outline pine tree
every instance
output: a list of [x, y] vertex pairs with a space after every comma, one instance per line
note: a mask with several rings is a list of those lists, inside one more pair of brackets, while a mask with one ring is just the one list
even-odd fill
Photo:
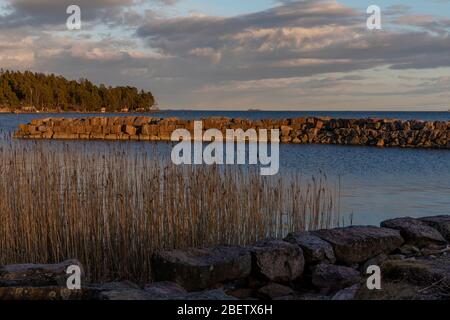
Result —
[[39, 110], [51, 110], [58, 109], [66, 111], [72, 110], [81, 111], [93, 111], [97, 112], [104, 108], [110, 112], [118, 111], [124, 108], [134, 110], [143, 108], [148, 109], [154, 105], [155, 101], [151, 92], [141, 91], [134, 87], [107, 87], [103, 85], [98, 86], [86, 79], [81, 79], [77, 81], [70, 81], [61, 76], [57, 76], [53, 74], [48, 75], [40, 73], [34, 73], [29, 71], [21, 72], [17, 72], [0, 69], [0, 106], [15, 109], [26, 107], [33, 107]]

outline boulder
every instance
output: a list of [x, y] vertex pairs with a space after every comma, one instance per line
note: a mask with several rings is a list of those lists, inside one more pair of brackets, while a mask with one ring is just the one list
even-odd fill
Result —
[[450, 215], [443, 215], [439, 216], [421, 218], [420, 220], [429, 226], [439, 231], [444, 238], [449, 242], [450, 242]]
[[335, 265], [327, 264], [319, 264], [313, 268], [312, 273], [312, 284], [323, 291], [328, 292], [332, 292], [337, 291], [342, 289], [356, 284], [361, 281], [361, 277], [360, 273], [356, 270], [352, 268], [344, 266]]
[[426, 246], [432, 244], [443, 244], [446, 242], [442, 235], [437, 230], [423, 222], [417, 219], [411, 218], [398, 218], [396, 219], [388, 220], [381, 223], [381, 226], [384, 227], [399, 230], [402, 236], [406, 241], [409, 244], [415, 245], [421, 247]]
[[68, 260], [57, 264], [25, 264], [7, 265], [0, 267], [0, 286], [7, 286], [14, 287], [12, 286], [31, 287], [54, 286], [61, 286], [66, 287], [67, 278], [69, 276], [66, 272], [67, 268], [72, 265], [82, 266], [77, 260]]
[[251, 258], [250, 249], [243, 247], [222, 246], [211, 248], [192, 248], [184, 250], [176, 250], [157, 253], [152, 257], [152, 266], [155, 281], [172, 281], [177, 283], [189, 291], [195, 291], [205, 289], [219, 283], [247, 277], [251, 271]]
[[278, 240], [270, 240], [259, 243], [251, 248], [252, 258], [252, 267], [256, 274], [262, 276], [270, 281], [277, 282], [287, 282], [292, 281], [298, 278], [302, 275], [304, 267], [304, 260], [302, 250], [300, 247], [284, 241]]
[[339, 291], [331, 298], [331, 300], [340, 301], [344, 301], [353, 300], [355, 299], [357, 294], [361, 287], [361, 285], [360, 284], [356, 284], [352, 286]]
[[348, 265], [364, 262], [373, 257], [382, 253], [389, 253], [400, 246], [404, 241], [399, 231], [391, 229], [381, 228], [370, 226], [354, 226], [350, 227], [315, 231], [313, 233], [322, 239], [330, 243], [333, 247], [336, 258], [338, 262]]
[[328, 262], [333, 264], [336, 260], [333, 249], [332, 245], [311, 232], [297, 232], [293, 233], [290, 233], [284, 240], [298, 246], [302, 249], [306, 264], [312, 265], [324, 262]]
[[263, 287], [258, 290], [258, 296], [262, 298], [263, 299], [270, 299], [272, 300], [278, 298], [289, 296], [294, 294], [294, 290], [292, 288], [278, 284], [274, 283], [271, 283]]

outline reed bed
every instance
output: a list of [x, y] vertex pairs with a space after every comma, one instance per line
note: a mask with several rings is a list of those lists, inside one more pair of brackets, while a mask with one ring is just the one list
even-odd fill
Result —
[[249, 244], [268, 237], [279, 238], [292, 231], [316, 229], [336, 226], [339, 221], [335, 187], [330, 187], [324, 174], [317, 178], [305, 179], [298, 175], [267, 177], [260, 176], [257, 169], [241, 166], [174, 166], [169, 158], [159, 157], [147, 147], [140, 149], [131, 143], [103, 143], [94, 148], [92, 143], [36, 142], [15, 141], [8, 138], [0, 146], [0, 264], [19, 263], [52, 263], [71, 258], [79, 259], [84, 267], [89, 281], [107, 281], [125, 279], [147, 283], [151, 277], [150, 257], [154, 251], [166, 249], [223, 244]]

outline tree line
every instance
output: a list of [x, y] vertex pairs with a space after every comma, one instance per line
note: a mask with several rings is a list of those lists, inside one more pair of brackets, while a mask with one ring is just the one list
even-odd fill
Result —
[[35, 73], [28, 71], [23, 72], [6, 70], [0, 69], [0, 108], [8, 108], [13, 110], [24, 109], [34, 109], [40, 111], [58, 110], [63, 111], [76, 111], [97, 112], [103, 109], [108, 112], [114, 112], [126, 109], [130, 111], [148, 110], [155, 104], [155, 100], [151, 92], [147, 92], [130, 86], [110, 87], [102, 84], [98, 86], [86, 79], [81, 79], [77, 81], [64, 79], [64, 77], [52, 74]]

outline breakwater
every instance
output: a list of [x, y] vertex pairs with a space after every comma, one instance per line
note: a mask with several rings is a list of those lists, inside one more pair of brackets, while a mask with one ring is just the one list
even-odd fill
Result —
[[[275, 129], [279, 130], [279, 138], [282, 143], [305, 144], [332, 144], [389, 147], [434, 148], [450, 149], [450, 121], [428, 121], [384, 119], [343, 119], [307, 117], [308, 118], [274, 119], [255, 120], [224, 118], [212, 118], [202, 119], [202, 130], [217, 129], [225, 134], [228, 129], [257, 130], [264, 129], [271, 130]], [[16, 138], [31, 139], [106, 140], [160, 141], [170, 141], [172, 133], [177, 129], [186, 129], [193, 134], [194, 130], [194, 120], [188, 120], [176, 118], [161, 118], [129, 116], [125, 117], [99, 117], [72, 119], [57, 118], [37, 119], [27, 124], [22, 124], [14, 135]]]

